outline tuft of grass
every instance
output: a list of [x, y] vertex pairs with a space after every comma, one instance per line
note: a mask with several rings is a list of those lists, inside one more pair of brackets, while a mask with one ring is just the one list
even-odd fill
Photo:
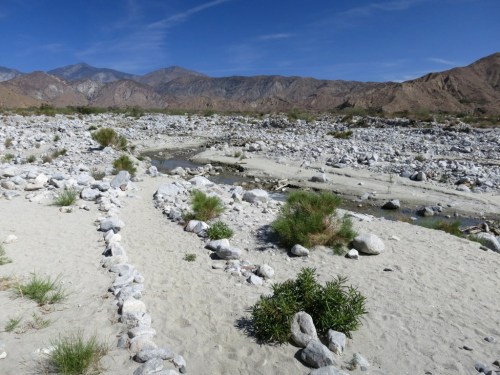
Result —
[[335, 137], [333, 138], [342, 139], [346, 139], [350, 138], [353, 134], [353, 132], [352, 130], [349, 130], [345, 131], [335, 131], [329, 132], [326, 134]]
[[3, 156], [3, 160], [6, 162], [10, 162], [13, 158], [14, 160], [15, 155], [11, 153], [8, 153]]
[[4, 144], [5, 148], [7, 148], [7, 149], [13, 146], [13, 139], [8, 137], [8, 138], [5, 139]]
[[15, 330], [19, 325], [22, 320], [22, 317], [17, 317], [15, 318], [10, 318], [4, 328], [6, 332], [11, 332]]
[[234, 232], [233, 231], [227, 224], [221, 221], [217, 221], [208, 228], [207, 233], [208, 237], [212, 240], [227, 239], [231, 238]]
[[7, 264], [12, 262], [12, 260], [6, 256], [6, 253], [4, 248], [2, 244], [0, 244], [0, 266], [3, 265]]
[[460, 221], [456, 220], [452, 222], [441, 220], [431, 220], [427, 221], [423, 221], [421, 225], [427, 228], [444, 231], [445, 232], [454, 235], [458, 237], [463, 237], [463, 234], [459, 227], [460, 227]]
[[55, 136], [54, 134], [53, 141], [54, 142], [58, 142], [60, 139], [60, 137], [57, 133]]
[[186, 261], [190, 262], [194, 262], [195, 261], [197, 257], [196, 255], [197, 254], [189, 253], [185, 255], [183, 259]]
[[28, 156], [26, 160], [28, 164], [29, 163], [32, 163], [36, 161], [36, 157], [35, 155], [31, 155], [29, 156]]
[[127, 146], [127, 142], [126, 138], [118, 134], [114, 129], [108, 128], [101, 128], [98, 130], [94, 131], [91, 135], [94, 140], [99, 143], [102, 148], [108, 147], [109, 146], [119, 150], [125, 150]]
[[11, 289], [15, 284], [11, 277], [5, 276], [4, 277], [0, 277], [0, 291], [5, 291]]
[[33, 313], [32, 317], [33, 319], [32, 321], [28, 322], [28, 327], [26, 328], [30, 328], [38, 330], [46, 328], [50, 325], [51, 322], [50, 319], [45, 319], [40, 315]]
[[78, 191], [72, 188], [68, 189], [66, 189], [54, 200], [54, 204], [61, 207], [73, 205], [76, 201], [78, 196]]
[[95, 180], [102, 181], [105, 176], [106, 175], [104, 171], [101, 171], [95, 167], [91, 169], [91, 175]]
[[45, 163], [51, 163], [53, 160], [52, 156], [48, 155], [43, 155], [42, 158], [42, 162]]
[[277, 219], [272, 224], [273, 228], [279, 236], [284, 246], [291, 247], [298, 244], [308, 247], [316, 245], [322, 245], [332, 247], [336, 253], [341, 253], [343, 248], [356, 236], [356, 232], [352, 228], [352, 223], [349, 218], [345, 217], [341, 219], [335, 218], [335, 211], [341, 201], [339, 197], [329, 192], [314, 193], [303, 191], [297, 191], [290, 194], [286, 202], [282, 207]]
[[129, 156], [124, 154], [118, 158], [113, 162], [114, 172], [117, 173], [120, 171], [124, 170], [129, 172], [132, 176], [134, 176], [136, 172], [136, 166], [135, 168], [133, 161], [128, 157]]
[[216, 217], [220, 215], [224, 210], [223, 204], [221, 200], [217, 197], [211, 196], [207, 196], [204, 192], [197, 190], [194, 190], [191, 192], [192, 208], [195, 219], [203, 221], [207, 221]]
[[93, 131], [98, 129], [97, 126], [93, 125], [91, 125], [88, 127], [88, 131]]
[[426, 159], [426, 157], [424, 155], [420, 154], [419, 154], [415, 156], [415, 160], [420, 162], [424, 162]]
[[303, 311], [311, 315], [319, 335], [325, 335], [329, 329], [334, 329], [351, 337], [351, 332], [359, 328], [361, 324], [361, 317], [366, 314], [365, 303], [366, 298], [354, 287], [346, 285], [347, 278], [339, 276], [323, 286], [317, 282], [314, 268], [303, 268], [295, 280], [290, 280], [272, 285], [273, 295], [261, 296], [259, 301], [251, 308], [253, 333], [260, 342], [272, 344], [283, 344], [289, 340], [291, 321], [295, 313]]
[[79, 333], [68, 337], [61, 338], [51, 343], [54, 349], [49, 355], [48, 360], [48, 366], [51, 371], [66, 375], [93, 374], [100, 373], [102, 369], [100, 368], [99, 361], [106, 355], [109, 350], [108, 345], [97, 340], [96, 336], [92, 336], [87, 340], [83, 339], [83, 334]]
[[31, 279], [27, 284], [17, 284], [16, 289], [17, 294], [23, 297], [31, 299], [37, 302], [41, 306], [47, 304], [52, 304], [60, 302], [66, 297], [59, 280], [59, 277], [53, 280], [49, 277], [43, 278], [33, 273]]
[[63, 156], [67, 154], [67, 150], [65, 148], [54, 151], [51, 155], [52, 159], [55, 159], [59, 157], [59, 156]]

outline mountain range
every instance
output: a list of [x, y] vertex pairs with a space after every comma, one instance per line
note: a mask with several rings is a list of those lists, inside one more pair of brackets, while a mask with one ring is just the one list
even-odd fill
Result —
[[49, 104], [57, 107], [74, 106], [162, 108], [201, 110], [211, 109], [222, 111], [227, 110], [268, 112], [298, 110], [324, 111], [347, 107], [380, 109], [391, 112], [427, 110], [431, 111], [500, 114], [500, 52], [483, 58], [465, 67], [459, 67], [441, 72], [430, 73], [420, 78], [399, 83], [393, 82], [378, 83], [277, 76], [239, 76], [215, 78], [176, 66], [157, 70], [141, 76], [104, 68], [97, 68], [84, 63], [66, 66], [45, 72], [37, 71], [25, 75], [17, 70], [0, 67], [0, 107], [14, 108]]

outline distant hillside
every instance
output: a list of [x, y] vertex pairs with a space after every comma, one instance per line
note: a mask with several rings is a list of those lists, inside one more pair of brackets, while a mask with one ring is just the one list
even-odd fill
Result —
[[79, 80], [92, 80], [106, 83], [124, 79], [130, 79], [134, 77], [134, 75], [106, 68], [97, 68], [84, 63], [74, 65], [70, 65], [49, 71], [47, 73], [70, 81]]
[[21, 75], [24, 74], [18, 71], [18, 70], [6, 68], [7, 67], [1, 67], [0, 65], [0, 82], [6, 81]]
[[453, 112], [500, 113], [500, 53], [494, 53], [467, 66], [436, 73], [431, 73], [417, 79], [400, 83], [368, 83], [352, 81], [319, 80], [312, 78], [273, 76], [234, 77], [212, 78], [196, 72], [177, 67], [164, 68], [138, 77], [109, 69], [101, 69], [82, 64], [59, 68], [49, 72], [60, 77], [40, 72], [16, 76], [8, 81], [0, 82], [0, 105], [6, 107], [20, 107], [45, 103], [56, 106], [87, 105], [106, 107], [114, 106], [118, 107], [137, 106], [145, 108], [169, 108], [256, 111], [288, 111], [294, 109], [320, 111], [349, 107], [381, 109], [390, 112], [427, 110]]

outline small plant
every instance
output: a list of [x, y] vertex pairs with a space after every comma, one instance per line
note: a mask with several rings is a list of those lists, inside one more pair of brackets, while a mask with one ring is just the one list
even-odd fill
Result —
[[99, 342], [94, 335], [87, 340], [83, 339], [83, 334], [79, 333], [68, 337], [60, 338], [51, 344], [55, 349], [49, 354], [48, 361], [48, 365], [50, 372], [56, 372], [65, 375], [70, 375], [87, 374], [91, 373], [95, 374], [100, 372], [99, 361], [106, 355], [109, 350], [109, 345]]
[[8, 153], [3, 156], [3, 160], [6, 162], [9, 162], [14, 159], [15, 155], [11, 153]]
[[42, 162], [45, 163], [51, 163], [53, 160], [52, 156], [48, 155], [43, 155], [42, 158]]
[[458, 237], [463, 237], [463, 234], [459, 227], [460, 227], [460, 221], [456, 220], [452, 222], [441, 220], [430, 220], [432, 221], [423, 222], [422, 225], [423, 226], [431, 229], [440, 230]]
[[296, 244], [300, 244], [307, 247], [317, 245], [331, 246], [337, 253], [341, 253], [345, 245], [351, 241], [356, 236], [356, 232], [352, 228], [352, 223], [349, 218], [345, 217], [341, 219], [335, 218], [335, 211], [341, 201], [340, 197], [328, 192], [323, 192], [318, 194], [304, 191], [293, 192], [289, 195], [286, 203], [282, 207], [277, 219], [273, 222], [272, 226], [279, 236], [283, 244], [288, 247], [292, 247]]
[[3, 265], [7, 264], [12, 262], [12, 260], [6, 256], [6, 253], [4, 248], [2, 244], [0, 244], [0, 266]]
[[94, 179], [98, 181], [102, 180], [105, 176], [106, 175], [104, 171], [101, 171], [95, 167], [91, 169], [91, 175]]
[[59, 281], [59, 277], [52, 281], [50, 277], [42, 278], [35, 274], [32, 274], [31, 280], [26, 284], [17, 284], [16, 290], [19, 295], [36, 301], [41, 306], [47, 304], [52, 304], [60, 302], [65, 298], [65, 294]]
[[241, 151], [236, 151], [235, 153], [234, 151], [233, 157], [235, 158], [239, 158], [243, 155]]
[[13, 139], [11, 138], [6, 138], [4, 142], [5, 149], [6, 147], [7, 149], [13, 146]]
[[195, 255], [197, 254], [189, 253], [185, 255], [183, 259], [186, 261], [190, 262], [194, 262], [195, 261], [197, 256]]
[[29, 163], [34, 163], [36, 161], [36, 157], [35, 155], [31, 155], [29, 156], [28, 156], [26, 160], [28, 164]]
[[10, 318], [4, 328], [6, 332], [11, 332], [15, 330], [18, 326], [22, 320], [22, 317], [18, 317], [16, 318]]
[[193, 213], [195, 219], [203, 221], [207, 221], [216, 217], [220, 215], [224, 210], [223, 204], [221, 200], [217, 197], [213, 196], [207, 196], [205, 193], [198, 190], [193, 190], [191, 193], [192, 205]]
[[11, 289], [15, 283], [14, 282], [11, 277], [5, 276], [4, 277], [0, 277], [0, 291], [5, 291]]
[[207, 233], [208, 237], [212, 240], [224, 239], [228, 239], [232, 237], [233, 233], [233, 230], [225, 223], [221, 221], [217, 221], [208, 228]]
[[63, 156], [67, 154], [67, 150], [65, 148], [54, 151], [51, 155], [52, 159], [55, 159], [59, 157], [59, 156]]
[[127, 146], [127, 142], [126, 138], [118, 134], [114, 129], [108, 128], [102, 128], [92, 133], [92, 137], [95, 141], [99, 143], [102, 148], [110, 146], [116, 149], [121, 150], [125, 150]]
[[424, 155], [420, 154], [419, 154], [415, 156], [415, 160], [420, 162], [424, 162], [426, 159], [426, 157]]
[[136, 172], [136, 168], [134, 165], [132, 160], [126, 155], [122, 155], [113, 162], [114, 172], [117, 173], [120, 171], [124, 170], [129, 172], [132, 176], [134, 176]]
[[353, 132], [352, 130], [349, 130], [345, 131], [334, 131], [327, 133], [329, 135], [335, 137], [333, 138], [342, 139], [346, 139], [350, 138], [353, 134]]
[[33, 313], [32, 317], [33, 319], [32, 321], [28, 322], [28, 326], [27, 328], [38, 330], [45, 328], [47, 328], [50, 324], [51, 323], [50, 319], [45, 319], [40, 315]]
[[54, 134], [53, 141], [54, 142], [58, 142], [60, 139], [60, 137], [57, 133], [55, 136]]
[[274, 344], [282, 344], [288, 341], [290, 336], [290, 325], [294, 314], [300, 311], [308, 313], [312, 318], [317, 330], [320, 335], [326, 335], [329, 329], [342, 332], [351, 338], [351, 332], [359, 328], [361, 324], [360, 318], [366, 313], [365, 304], [366, 298], [354, 287], [346, 285], [347, 278], [339, 276], [332, 281], [327, 282], [324, 287], [317, 282], [314, 268], [303, 268], [295, 280], [289, 280], [283, 283], [277, 283], [272, 286], [273, 295], [267, 296], [261, 296], [260, 300], [251, 308], [253, 333], [260, 342]]
[[78, 191], [72, 188], [68, 188], [70, 189], [66, 189], [54, 200], [54, 204], [57, 206], [61, 206], [61, 207], [73, 205], [76, 201], [78, 196]]

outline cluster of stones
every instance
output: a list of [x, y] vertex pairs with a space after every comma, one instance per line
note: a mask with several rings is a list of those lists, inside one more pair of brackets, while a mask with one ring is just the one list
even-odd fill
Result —
[[[164, 361], [169, 361], [182, 373], [186, 372], [186, 363], [183, 357], [175, 353], [166, 347], [159, 347], [154, 341], [157, 332], [151, 326], [151, 317], [147, 310], [146, 305], [141, 299], [144, 288], [144, 277], [134, 266], [129, 263], [125, 249], [122, 245], [120, 232], [125, 225], [116, 215], [101, 219], [99, 225], [99, 230], [103, 232], [104, 239], [106, 246], [103, 254], [102, 265], [117, 276], [108, 290], [115, 296], [120, 320], [127, 328], [127, 333], [119, 338], [118, 347], [127, 348], [132, 355], [134, 360], [143, 364], [135, 370], [133, 374], [138, 375], [156, 374], [161, 375], [174, 375], [179, 373], [173, 369], [164, 369]], [[130, 176], [127, 171], [122, 171], [111, 181], [111, 185], [118, 185], [125, 191]], [[100, 202], [101, 206], [106, 204], [106, 202]]]

